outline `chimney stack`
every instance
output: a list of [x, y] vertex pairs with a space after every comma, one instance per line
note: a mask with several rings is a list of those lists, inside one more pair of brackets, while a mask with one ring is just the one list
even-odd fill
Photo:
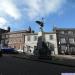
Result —
[[10, 32], [10, 29], [12, 28], [8, 27], [8, 32]]

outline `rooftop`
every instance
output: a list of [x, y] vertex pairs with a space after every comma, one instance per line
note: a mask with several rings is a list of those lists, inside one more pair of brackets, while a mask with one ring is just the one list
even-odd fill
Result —
[[54, 30], [52, 31], [61, 30], [75, 30], [75, 28], [60, 28], [56, 27], [52, 29]]

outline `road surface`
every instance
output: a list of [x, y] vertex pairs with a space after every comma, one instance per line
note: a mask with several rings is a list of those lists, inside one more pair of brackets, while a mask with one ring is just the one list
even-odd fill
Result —
[[42, 62], [38, 61], [34, 61], [23, 59], [13, 57], [9, 55], [8, 56], [4, 56], [0, 58], [0, 75], [62, 75], [60, 74], [65, 72], [74, 73], [75, 71], [75, 67], [71, 67], [59, 65], [47, 63]]

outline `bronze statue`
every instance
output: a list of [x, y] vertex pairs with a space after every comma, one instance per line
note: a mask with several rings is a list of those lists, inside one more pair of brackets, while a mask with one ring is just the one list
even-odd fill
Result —
[[44, 24], [43, 19], [42, 17], [42, 21], [36, 21], [36, 23], [40, 26], [40, 30], [43, 31]]

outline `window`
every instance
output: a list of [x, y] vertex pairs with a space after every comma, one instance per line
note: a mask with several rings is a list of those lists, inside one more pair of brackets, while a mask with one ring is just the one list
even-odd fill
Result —
[[12, 39], [9, 39], [9, 42], [10, 44], [14, 42], [13, 41]]
[[75, 47], [70, 47], [70, 50], [74, 52], [75, 52]]
[[30, 46], [27, 46], [27, 52], [28, 52], [32, 53], [31, 52]]
[[64, 34], [64, 31], [59, 32], [62, 34]]
[[73, 32], [72, 31], [68, 31], [68, 34], [73, 34]]
[[2, 38], [5, 38], [5, 35], [2, 35]]
[[9, 41], [7, 40], [5, 40], [5, 44], [8, 44]]
[[10, 37], [8, 36], [10, 35], [6, 35], [6, 38]]
[[37, 36], [34, 36], [34, 41], [38, 40], [37, 39]]
[[53, 35], [51, 35], [49, 36], [50, 40], [53, 40]]
[[61, 48], [61, 50], [67, 50], [67, 47], [64, 45], [62, 45]]
[[74, 38], [69, 38], [69, 42], [71, 43], [75, 43]]
[[29, 37], [28, 35], [27, 40], [30, 41], [30, 36]]
[[66, 43], [66, 42], [65, 38], [61, 38], [60, 41], [62, 43]]
[[5, 40], [1, 40], [1, 44], [4, 44]]
[[13, 34], [10, 34], [9, 37], [13, 37]]
[[38, 49], [37, 48], [37, 46], [34, 46], [34, 50]]
[[20, 44], [22, 41], [21, 37], [19, 40]]

